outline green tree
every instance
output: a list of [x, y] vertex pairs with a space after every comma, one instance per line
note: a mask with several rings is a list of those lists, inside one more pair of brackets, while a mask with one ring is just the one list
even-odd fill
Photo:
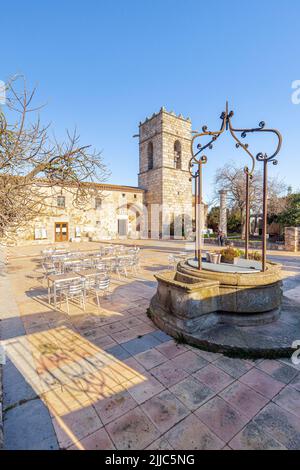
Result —
[[235, 233], [240, 233], [241, 231], [242, 222], [241, 218], [241, 214], [239, 210], [234, 209], [229, 211], [227, 219], [227, 224], [228, 232]]
[[276, 218], [276, 222], [280, 223], [283, 226], [296, 226], [300, 225], [300, 193], [295, 193], [287, 196], [287, 206], [285, 210], [278, 214]]
[[207, 216], [207, 227], [213, 229], [213, 230], [215, 233], [218, 229], [220, 214], [220, 210], [219, 206], [215, 206], [211, 208]]

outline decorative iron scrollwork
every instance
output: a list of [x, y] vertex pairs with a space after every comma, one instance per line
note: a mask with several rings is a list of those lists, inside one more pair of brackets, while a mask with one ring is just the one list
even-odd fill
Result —
[[[250, 158], [252, 164], [244, 167], [246, 186], [246, 223], [247, 225], [245, 239], [245, 257], [248, 258], [249, 236], [250, 212], [250, 205], [249, 201], [250, 197], [250, 183], [253, 178], [256, 161], [264, 163], [263, 172], [263, 215], [262, 258], [262, 270], [265, 271], [266, 267], [267, 222], [267, 163], [272, 162], [273, 166], [278, 164], [276, 157], [280, 150], [282, 145], [282, 137], [279, 131], [275, 129], [267, 129], [264, 121], [261, 121], [256, 128], [233, 128], [231, 120], [234, 115], [233, 111], [228, 112], [228, 102], [226, 102], [226, 106], [220, 117], [222, 123], [219, 131], [209, 131], [205, 124], [202, 128], [202, 132], [196, 134], [192, 137], [191, 144], [191, 156], [189, 164], [189, 170], [191, 175], [195, 180], [196, 186], [198, 180], [198, 196], [196, 188], [195, 193], [195, 208], [197, 199], [202, 203], [202, 165], [207, 163], [207, 156], [202, 153], [207, 149], [211, 150], [215, 142], [224, 132], [228, 130], [235, 141], [236, 148], [242, 148]], [[277, 147], [272, 155], [268, 156], [266, 153], [260, 152], [255, 155], [249, 150], [249, 144], [241, 142], [251, 133], [266, 133], [275, 134], [278, 139]], [[200, 236], [200, 244], [196, 250], [196, 257], [198, 257], [198, 268], [201, 269], [201, 234]], [[195, 149], [195, 144], [196, 140], [204, 136], [211, 136], [209, 142], [204, 145], [198, 142]]]
[[[266, 160], [273, 163], [276, 166], [278, 162], [275, 158], [281, 149], [282, 141], [282, 137], [279, 131], [275, 129], [267, 129], [264, 121], [259, 122], [258, 127], [252, 128], [233, 128], [231, 120], [234, 115], [233, 111], [228, 112], [228, 103], [227, 101], [225, 111], [222, 112], [220, 117], [222, 123], [219, 131], [209, 131], [205, 124], [202, 128], [202, 132], [194, 135], [191, 142], [191, 152], [192, 156], [190, 160], [190, 167], [196, 164], [207, 163], [207, 156], [203, 155], [200, 159], [199, 156], [206, 149], [213, 149], [213, 144], [225, 130], [229, 130], [236, 143], [236, 148], [242, 148], [247, 153], [251, 160], [251, 164], [250, 169], [247, 165], [244, 169], [252, 176], [255, 168], [255, 160], [260, 161]], [[249, 149], [249, 144], [241, 142], [241, 139], [245, 139], [249, 133], [258, 133], [261, 132], [275, 134], [278, 138], [278, 142], [276, 150], [270, 157], [266, 153], [260, 152], [255, 156]], [[203, 146], [200, 142], [196, 145], [197, 151], [194, 151], [195, 141], [204, 136], [212, 136], [211, 140]], [[236, 135], [240, 133], [240, 138]]]

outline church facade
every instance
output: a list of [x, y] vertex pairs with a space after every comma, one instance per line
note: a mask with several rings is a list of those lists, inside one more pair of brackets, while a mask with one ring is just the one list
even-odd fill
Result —
[[193, 209], [192, 180], [189, 172], [190, 148], [192, 132], [190, 119], [161, 108], [159, 112], [139, 124], [139, 166], [138, 183], [137, 187], [106, 184], [94, 184], [90, 200], [85, 208], [79, 209], [74, 206], [72, 199], [72, 192], [58, 187], [51, 188], [51, 197], [53, 202], [47, 213], [38, 217], [18, 235], [18, 243], [49, 243], [86, 240], [97, 241], [102, 239], [147, 238], [180, 238], [188, 236], [192, 230]]

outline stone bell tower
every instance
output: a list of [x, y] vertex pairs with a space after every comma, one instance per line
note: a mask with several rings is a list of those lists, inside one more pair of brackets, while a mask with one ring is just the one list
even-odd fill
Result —
[[154, 238], [160, 237], [167, 238], [174, 232], [174, 237], [181, 238], [183, 225], [185, 236], [190, 229], [192, 216], [192, 184], [189, 169], [189, 163], [191, 156], [190, 146], [191, 142], [191, 120], [161, 108], [159, 112], [146, 119], [139, 127], [139, 173], [138, 177], [139, 187], [145, 190], [145, 203], [148, 214], [148, 234]]

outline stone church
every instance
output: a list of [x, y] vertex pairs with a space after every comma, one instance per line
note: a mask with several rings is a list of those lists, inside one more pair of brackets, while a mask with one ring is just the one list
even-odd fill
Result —
[[18, 235], [19, 243], [49, 243], [69, 241], [113, 239], [118, 238], [163, 238], [188, 236], [192, 229], [193, 207], [192, 182], [189, 170], [191, 135], [191, 120], [161, 108], [159, 112], [139, 124], [139, 164], [138, 187], [107, 184], [93, 184], [93, 196], [85, 209], [76, 209], [72, 203], [72, 192], [59, 188], [52, 188], [53, 202], [48, 213], [33, 221], [31, 226]]

